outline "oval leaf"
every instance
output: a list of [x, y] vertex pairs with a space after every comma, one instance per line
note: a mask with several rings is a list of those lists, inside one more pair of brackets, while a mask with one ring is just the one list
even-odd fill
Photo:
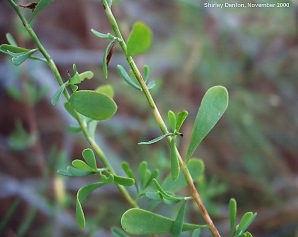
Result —
[[178, 113], [177, 118], [176, 129], [175, 127], [176, 131], [179, 131], [181, 127], [188, 115], [188, 112], [184, 110], [184, 111]]
[[86, 90], [82, 90], [73, 93], [70, 98], [69, 101], [74, 109], [79, 113], [89, 118], [96, 120], [105, 120], [111, 118], [115, 113], [117, 109], [117, 106], [113, 99], [112, 99], [106, 95], [93, 91]]
[[148, 50], [151, 44], [152, 40], [152, 33], [150, 27], [144, 23], [140, 21], [137, 21], [133, 26], [132, 30], [128, 38], [127, 43], [127, 56], [131, 56], [141, 54]]
[[201, 105], [198, 111], [193, 128], [190, 142], [187, 153], [187, 160], [191, 157], [197, 147], [203, 139], [210, 131], [215, 125], [221, 117], [227, 108], [228, 104], [228, 93], [225, 87], [219, 86], [214, 86], [207, 91], [202, 100]]
[[74, 160], [73, 159], [72, 164], [73, 166], [78, 169], [86, 171], [93, 172], [92, 168], [87, 165], [84, 161], [80, 160], [76, 160], [78, 159]]
[[94, 153], [90, 148], [87, 148], [83, 150], [82, 155], [87, 163], [91, 168], [96, 170], [97, 168], [96, 162], [95, 158]]
[[176, 126], [176, 117], [175, 113], [171, 110], [169, 110], [168, 113], [168, 119], [172, 130], [174, 131]]
[[114, 91], [112, 86], [108, 84], [100, 86], [96, 89], [96, 92], [98, 92], [106, 95], [112, 98], [114, 97]]

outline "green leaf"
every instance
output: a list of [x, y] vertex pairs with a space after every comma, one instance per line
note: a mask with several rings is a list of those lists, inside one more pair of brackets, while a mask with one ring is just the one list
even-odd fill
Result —
[[26, 52], [20, 53], [16, 53], [8, 51], [8, 55], [9, 53], [12, 57], [12, 60], [13, 64], [18, 66], [19, 65], [26, 61], [31, 55], [38, 51], [38, 49], [33, 49]]
[[71, 106], [70, 102], [65, 102], [64, 105], [64, 107], [69, 114], [76, 119], [76, 112], [72, 106]]
[[103, 58], [103, 73], [106, 79], [108, 76], [108, 66], [113, 53], [113, 49], [115, 45], [115, 43], [118, 41], [115, 39], [111, 41], [108, 45], [104, 53]]
[[52, 98], [51, 101], [52, 104], [55, 105], [59, 102], [65, 89], [66, 85], [66, 83], [64, 83], [64, 85], [63, 83], [55, 93]]
[[171, 110], [169, 110], [168, 113], [168, 118], [172, 131], [174, 131], [176, 126], [176, 117], [175, 113]]
[[11, 34], [9, 33], [7, 33], [6, 36], [6, 38], [9, 44], [13, 46], [17, 47], [17, 44], [15, 40]]
[[[135, 235], [145, 235], [164, 234], [171, 233], [172, 227], [174, 221], [168, 218], [142, 209], [136, 208], [132, 208], [124, 213], [121, 219], [121, 223], [122, 227], [127, 233]], [[184, 223], [181, 231], [187, 231], [206, 227], [206, 225], [200, 225], [188, 224]]]
[[108, 84], [100, 86], [96, 89], [96, 92], [98, 92], [106, 95], [112, 98], [114, 97], [114, 91], [112, 86]]
[[235, 236], [238, 236], [244, 233], [245, 231], [255, 218], [256, 216], [256, 212], [254, 215], [252, 212], [249, 212], [245, 213], [240, 221], [238, 227], [237, 225]]
[[156, 138], [146, 142], [139, 142], [138, 145], [147, 145], [155, 143], [165, 138], [166, 137], [175, 135], [172, 133], [166, 133], [168, 134], [164, 134]]
[[190, 237], [199, 237], [201, 233], [201, 229], [196, 229], [195, 231], [194, 229], [192, 236]]
[[138, 187], [136, 183], [136, 179], [134, 174], [132, 170], [127, 162], [122, 162], [122, 164], [121, 165], [123, 170], [128, 177], [134, 180], [134, 183], [138, 191]]
[[182, 230], [184, 222], [185, 214], [186, 201], [184, 201], [181, 207], [173, 224], [171, 229], [171, 233], [173, 237], [180, 237]]
[[132, 178], [125, 177], [121, 176], [114, 175], [114, 182], [120, 185], [125, 186], [131, 186], [135, 184], [135, 180]]
[[137, 21], [133, 26], [130, 34], [127, 41], [127, 56], [132, 56], [136, 55], [141, 54], [148, 50], [151, 45], [152, 37], [152, 33], [150, 27], [144, 23], [140, 21]]
[[91, 32], [96, 36], [102, 39], [108, 39], [109, 38], [108, 34], [105, 34], [97, 31], [93, 29], [91, 29]]
[[153, 88], [155, 86], [155, 82], [153, 81], [152, 81], [148, 83], [147, 87], [149, 90]]
[[79, 169], [74, 167], [68, 166], [67, 169], [68, 173], [72, 175], [72, 176], [76, 176], [80, 177], [83, 176], [87, 176], [93, 174], [94, 172], [87, 171]]
[[143, 161], [144, 162], [141, 162], [138, 168], [140, 180], [141, 188], [142, 190], [145, 189], [148, 183], [149, 178], [150, 180], [151, 173], [147, 168], [147, 162]]
[[112, 226], [111, 231], [113, 235], [113, 236], [118, 237], [129, 237], [124, 231], [117, 227], [113, 227]]
[[101, 182], [97, 182], [97, 183], [90, 184], [80, 188], [77, 194], [76, 209], [76, 220], [78, 225], [82, 230], [85, 226], [85, 218], [84, 213], [82, 207], [82, 203], [90, 193], [94, 191], [96, 189], [104, 185], [106, 183]]
[[85, 163], [84, 161], [76, 159], [77, 160], [73, 160], [72, 163], [72, 165], [76, 168], [80, 169], [81, 170], [92, 172], [94, 172], [92, 168]]
[[110, 172], [106, 170], [102, 170], [100, 173], [101, 179], [102, 177], [103, 182], [108, 184], [109, 183], [113, 183], [114, 181], [114, 175], [110, 173]]
[[29, 20], [29, 24], [35, 16], [42, 10], [52, 2], [54, 1], [52, 0], [40, 0], [33, 12], [30, 19]]
[[235, 229], [236, 218], [237, 210], [237, 204], [235, 199], [233, 198], [231, 198], [229, 202], [229, 208], [230, 224], [230, 237], [233, 237]]
[[145, 65], [143, 68], [144, 76], [144, 81], [147, 82], [149, 78], [150, 69], [149, 66]]
[[178, 113], [177, 117], [177, 121], [175, 129], [177, 130], [175, 131], [179, 131], [181, 127], [188, 115], [188, 112], [184, 110], [184, 111]]
[[126, 81], [129, 85], [138, 90], [142, 90], [141, 87], [134, 82], [123, 67], [121, 65], [117, 65], [117, 70], [122, 78]]
[[82, 155], [85, 160], [90, 167], [95, 170], [97, 169], [97, 168], [94, 152], [89, 148], [87, 148], [82, 151]]
[[176, 147], [175, 141], [173, 138], [170, 144], [170, 149], [171, 165], [171, 175], [173, 180], [176, 181], [178, 179], [180, 172], [180, 168], [177, 150]]
[[101, 93], [95, 92], [96, 91], [82, 90], [81, 91], [77, 91], [72, 94], [69, 100], [69, 101], [74, 109], [79, 113], [89, 118], [96, 120], [105, 120], [111, 118], [115, 113], [117, 109], [117, 106], [113, 99]]
[[10, 54], [7, 52], [20, 53], [28, 52], [31, 50], [23, 48], [13, 45], [7, 44], [3, 44], [1, 45], [0, 46], [0, 51], [6, 54]]
[[227, 108], [228, 104], [228, 93], [225, 87], [219, 86], [214, 86], [207, 91], [202, 100], [201, 105], [198, 111], [193, 128], [190, 142], [187, 153], [187, 160], [191, 157], [194, 152], [199, 144], [215, 125], [221, 117]]
[[94, 74], [92, 71], [87, 71], [80, 73], [79, 76], [81, 82], [85, 80], [85, 79], [89, 80], [93, 78]]

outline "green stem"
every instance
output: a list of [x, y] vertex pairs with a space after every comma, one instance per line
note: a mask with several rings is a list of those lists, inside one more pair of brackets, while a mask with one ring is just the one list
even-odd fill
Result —
[[[190, 189], [192, 196], [199, 208], [205, 221], [214, 237], [220, 237], [220, 235], [208, 213], [196, 188], [192, 177], [185, 163], [181, 157], [180, 153], [178, 151], [179, 157], [179, 163], [182, 171], [184, 175]], [[148, 88], [147, 87], [145, 82], [141, 74], [132, 57], [125, 57], [130, 66], [151, 108], [156, 121], [161, 130], [164, 135], [169, 133], [166, 125], [160, 114], [160, 113]], [[126, 55], [126, 44], [123, 38], [118, 25], [108, 4], [106, 0], [101, 0], [105, 10], [108, 19], [113, 29], [116, 37], [120, 38], [119, 43], [125, 55]], [[167, 139], [168, 144], [171, 144], [172, 137], [168, 136]]]
[[[46, 60], [48, 65], [60, 87], [64, 83], [58, 69], [56, 65], [46, 50], [41, 43], [38, 37], [20, 10], [17, 4], [12, 0], [8, 0], [16, 12], [23, 24], [25, 28]], [[105, 167], [109, 169], [112, 174], [116, 174], [114, 170], [106, 158], [102, 150], [96, 143], [89, 135], [86, 127], [80, 115], [76, 111], [76, 119], [85, 137], [99, 158]], [[124, 197], [128, 202], [128, 203], [134, 207], [138, 207], [137, 203], [134, 201], [126, 189], [126, 188], [120, 185], [116, 184], [119, 190]], [[70, 95], [67, 90], [64, 90], [64, 97], [69, 101]]]

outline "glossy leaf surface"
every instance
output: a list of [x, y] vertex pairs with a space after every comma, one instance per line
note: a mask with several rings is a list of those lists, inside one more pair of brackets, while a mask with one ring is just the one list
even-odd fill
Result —
[[73, 93], [70, 98], [69, 101], [74, 109], [79, 113], [89, 118], [96, 120], [105, 120], [111, 118], [115, 113], [117, 109], [117, 106], [113, 99], [112, 99], [106, 95], [93, 91], [86, 90], [82, 90]]
[[187, 153], [187, 160], [191, 157], [197, 147], [203, 139], [210, 131], [215, 125], [221, 117], [227, 108], [228, 104], [228, 93], [225, 87], [219, 86], [214, 86], [207, 91], [203, 98], [195, 120], [190, 142]]

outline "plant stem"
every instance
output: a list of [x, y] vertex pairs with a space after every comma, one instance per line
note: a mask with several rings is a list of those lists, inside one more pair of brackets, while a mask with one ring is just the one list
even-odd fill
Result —
[[[211, 232], [214, 237], [220, 237], [220, 235], [208, 213], [196, 188], [194, 184], [193, 179], [185, 163], [181, 157], [180, 153], [178, 151], [179, 157], [179, 163], [182, 171], [184, 175], [190, 189], [192, 196], [199, 208], [203, 217]], [[132, 70], [146, 98], [151, 108], [156, 121], [161, 130], [164, 135], [169, 133], [166, 125], [160, 114], [160, 113], [148, 88], [147, 87], [145, 82], [132, 57], [125, 57]], [[116, 36], [120, 39], [119, 43], [125, 55], [126, 55], [126, 43], [123, 39], [122, 35], [116, 20], [114, 17], [112, 12], [106, 0], [101, 0], [106, 14], [109, 21], [113, 29]], [[168, 144], [171, 144], [172, 137], [168, 136], [167, 139]]]
[[[20, 10], [17, 4], [12, 0], [8, 0], [16, 12], [23, 24], [25, 28], [46, 60], [48, 65], [60, 87], [64, 83], [58, 69], [56, 65], [46, 50], [43, 46], [38, 37], [35, 33], [33, 29], [24, 16]], [[106, 158], [102, 150], [90, 136], [84, 123], [80, 115], [76, 111], [76, 119], [85, 137], [99, 158], [105, 167], [109, 169], [112, 174], [116, 174], [114, 170]], [[126, 189], [126, 188], [120, 185], [116, 184], [120, 192], [131, 206], [138, 207], [137, 203], [134, 201]], [[64, 95], [67, 101], [71, 97], [67, 90], [64, 90]]]

